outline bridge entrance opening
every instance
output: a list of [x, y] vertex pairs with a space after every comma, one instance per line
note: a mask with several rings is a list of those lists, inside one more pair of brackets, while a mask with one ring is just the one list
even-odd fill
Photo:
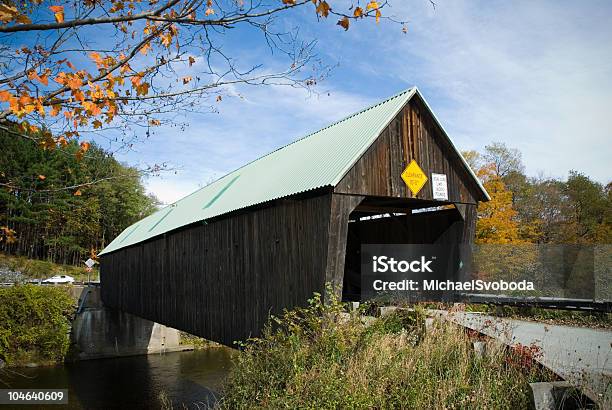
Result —
[[406, 202], [406, 200], [386, 200], [382, 203], [366, 199], [350, 214], [347, 233], [342, 295], [342, 301], [361, 301], [361, 246], [365, 244], [432, 244], [443, 243], [456, 244], [461, 242], [464, 229], [464, 220], [458, 207], [450, 203], [446, 204], [432, 203], [425, 201]]

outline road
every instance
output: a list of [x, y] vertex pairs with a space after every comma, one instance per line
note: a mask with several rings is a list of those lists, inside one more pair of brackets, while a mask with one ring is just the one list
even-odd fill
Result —
[[566, 380], [580, 387], [585, 394], [598, 402], [612, 403], [612, 331], [579, 327], [552, 325], [534, 322], [496, 317], [476, 313], [436, 311], [452, 321], [497, 339], [508, 345], [515, 345], [519, 343], [525, 345], [535, 344], [542, 349], [542, 354], [538, 361]]

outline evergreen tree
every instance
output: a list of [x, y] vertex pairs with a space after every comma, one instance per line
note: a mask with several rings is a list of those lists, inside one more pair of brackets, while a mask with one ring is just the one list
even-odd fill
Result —
[[126, 227], [154, 211], [156, 206], [156, 200], [145, 193], [139, 172], [120, 163], [101, 148], [92, 143], [81, 157], [82, 147], [74, 141], [56, 149], [44, 149], [31, 140], [19, 138], [0, 132], [0, 215], [0, 224], [3, 234], [0, 238], [0, 251], [63, 263], [77, 264], [102, 248]]

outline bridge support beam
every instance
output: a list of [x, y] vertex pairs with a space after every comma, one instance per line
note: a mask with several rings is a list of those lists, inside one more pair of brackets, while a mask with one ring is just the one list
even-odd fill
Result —
[[[329, 230], [327, 253], [327, 259], [325, 275], [325, 282], [332, 284], [334, 292], [339, 299], [342, 297], [342, 292], [347, 238], [349, 218], [350, 214], [363, 200], [365, 196], [353, 195], [333, 194], [331, 202], [331, 211], [328, 232]], [[324, 300], [328, 300], [327, 293]]]

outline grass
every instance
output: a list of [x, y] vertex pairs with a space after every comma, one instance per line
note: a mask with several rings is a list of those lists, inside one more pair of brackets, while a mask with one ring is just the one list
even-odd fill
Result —
[[423, 312], [397, 312], [364, 324], [359, 314], [350, 315], [344, 312], [344, 307], [336, 301], [324, 305], [317, 294], [310, 302], [308, 307], [290, 311], [278, 318], [273, 318], [261, 337], [246, 342], [231, 372], [219, 407], [224, 408], [390, 408], [488, 408], [505, 409], [526, 408], [530, 406], [530, 393], [529, 382], [552, 380], [553, 376], [533, 364], [528, 351], [507, 351], [505, 347], [487, 341], [487, 354], [482, 357], [476, 355], [472, 347], [472, 338], [463, 329], [445, 322], [435, 322], [433, 329], [425, 331]]
[[[45, 279], [55, 275], [68, 275], [73, 277], [78, 281], [87, 281], [88, 275], [84, 266], [79, 266], [58, 264], [47, 261], [31, 259], [21, 256], [16, 256], [0, 253], [0, 267], [5, 267], [12, 271], [20, 272], [30, 279]], [[92, 280], [99, 279], [99, 270], [95, 267], [88, 277]]]

